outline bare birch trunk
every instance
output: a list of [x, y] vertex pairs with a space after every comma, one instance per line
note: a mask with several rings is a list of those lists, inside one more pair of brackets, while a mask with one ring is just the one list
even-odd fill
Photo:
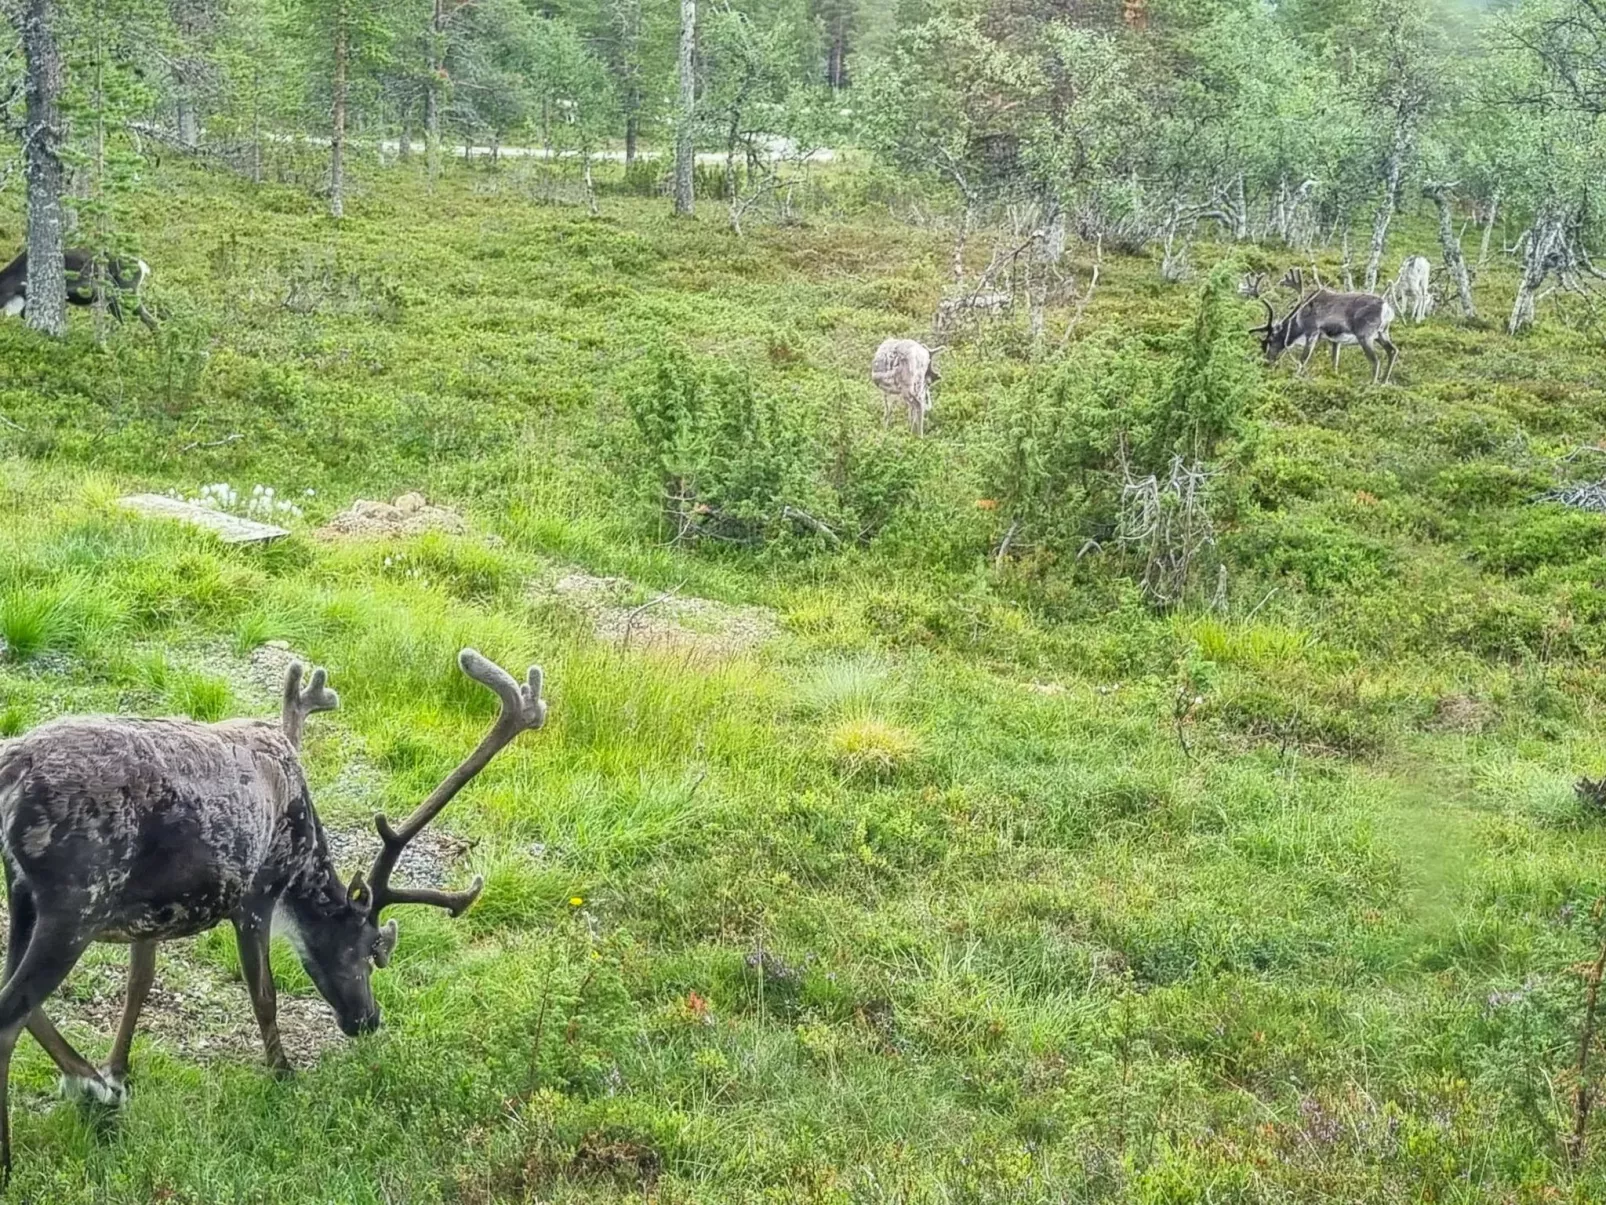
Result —
[[1480, 271], [1486, 266], [1489, 256], [1491, 239], [1502, 198], [1501, 190], [1497, 187], [1490, 199], [1487, 219], [1484, 224], [1479, 255], [1478, 267]]
[[26, 66], [25, 146], [27, 190], [27, 240], [26, 321], [32, 329], [57, 337], [66, 333], [66, 290], [63, 239], [63, 167], [60, 154], [64, 133], [59, 105], [64, 79], [63, 64], [54, 35], [51, 0], [27, 0], [18, 13]]
[[696, 0], [680, 0], [681, 23], [678, 62], [680, 110], [676, 138], [674, 172], [674, 213], [678, 216], [691, 216], [694, 211], [694, 176], [695, 156], [693, 130], [695, 101]]
[[588, 210], [591, 216], [600, 216], [592, 170], [592, 156], [589, 149], [584, 149], [582, 153], [582, 166], [584, 189]]
[[346, 129], [348, 37], [344, 8], [337, 10], [334, 33], [334, 61], [330, 174], [330, 210], [332, 218], [339, 219], [343, 217], [344, 199], [344, 157]]
[[1403, 171], [1403, 154], [1397, 149], [1390, 153], [1383, 196], [1375, 217], [1365, 277], [1365, 290], [1370, 293], [1375, 291], [1392, 219], [1397, 208], [1400, 184]]
[[1563, 236], [1563, 219], [1560, 213], [1548, 207], [1541, 210], [1527, 234], [1523, 268], [1508, 324], [1508, 333], [1514, 335], [1534, 323], [1539, 291], [1550, 271], [1552, 259]]
[[1449, 185], [1430, 185], [1424, 191], [1435, 203], [1439, 219], [1439, 234], [1445, 265], [1456, 285], [1463, 314], [1467, 319], [1475, 318], [1476, 314], [1468, 272], [1460, 241], [1454, 229], [1452, 198]]
[[199, 126], [198, 117], [194, 106], [188, 95], [188, 86], [180, 75], [175, 71], [177, 88], [180, 89], [176, 98], [177, 136], [182, 146], [193, 150], [199, 146]]

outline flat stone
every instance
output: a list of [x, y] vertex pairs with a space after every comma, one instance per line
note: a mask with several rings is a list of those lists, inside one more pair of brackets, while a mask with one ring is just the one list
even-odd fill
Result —
[[119, 499], [120, 504], [146, 517], [176, 519], [213, 532], [226, 544], [266, 543], [288, 536], [290, 531], [276, 526], [247, 519], [163, 495], [141, 494]]

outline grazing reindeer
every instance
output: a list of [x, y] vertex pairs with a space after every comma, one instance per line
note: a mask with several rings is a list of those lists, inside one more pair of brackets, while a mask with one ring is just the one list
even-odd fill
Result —
[[187, 720], [63, 718], [0, 746], [0, 839], [10, 911], [5, 980], [0, 989], [0, 1163], [9, 1175], [11, 1160], [7, 1091], [10, 1058], [20, 1031], [27, 1026], [67, 1076], [82, 1081], [102, 1100], [118, 1100], [138, 993], [132, 991], [119, 1035], [121, 1067], [107, 1067], [116, 1087], [68, 1045], [39, 1010], [92, 941], [129, 943], [137, 950], [131, 980], [139, 979], [139, 950], [151, 955], [157, 942], [201, 933], [228, 919], [235, 927], [244, 975], [271, 1067], [289, 1071], [278, 1032], [268, 941], [275, 914], [285, 923], [304, 967], [348, 1036], [373, 1031], [381, 1022], [371, 985], [372, 969], [387, 966], [397, 941], [397, 921], [379, 922], [386, 907], [427, 903], [459, 916], [479, 896], [481, 877], [463, 891], [394, 888], [389, 880], [404, 849], [467, 783], [523, 731], [540, 728], [546, 719], [542, 671], [532, 666], [524, 686], [471, 649], [458, 656], [463, 673], [498, 694], [502, 711], [488, 735], [398, 829], [376, 815], [382, 847], [369, 873], [342, 885], [308, 789], [296, 749], [305, 718], [338, 702], [315, 673], [310, 690], [300, 691], [300, 666], [290, 672], [280, 724], [242, 719], [207, 725]]
[[934, 356], [944, 348], [929, 349], [913, 339], [887, 339], [877, 350], [872, 362], [871, 380], [884, 395], [883, 425], [890, 422], [893, 406], [900, 400], [907, 406], [910, 426], [917, 436], [924, 436], [926, 416], [931, 408], [930, 387], [941, 378], [934, 364]]
[[[104, 261], [103, 268], [111, 286], [105, 290], [107, 308], [120, 323], [123, 319], [121, 294], [129, 294], [133, 297], [136, 314], [150, 330], [157, 329], [156, 321], [144, 306], [140, 293], [150, 274], [149, 265], [142, 259], [137, 260], [132, 272], [117, 258]], [[64, 254], [68, 304], [80, 306], [92, 306], [95, 300], [96, 270], [94, 253], [81, 249], [67, 249]], [[26, 307], [27, 255], [26, 250], [0, 271], [0, 313], [12, 318], [24, 314]]]
[[[41, 1010], [37, 1008], [27, 1027], [52, 1055], [63, 1072], [62, 1087], [63, 1095], [93, 1098], [104, 1104], [117, 1104], [126, 1099], [129, 1057], [139, 1015], [154, 983], [157, 940], [149, 939], [132, 942], [124, 1011], [108, 1062], [98, 1072], [71, 1064], [76, 1055]], [[339, 696], [326, 686], [326, 672], [321, 668], [314, 671], [310, 684], [302, 689], [303, 666], [294, 662], [288, 669], [281, 708], [281, 728], [293, 748], [299, 751], [304, 723], [311, 714], [339, 709]]]
[[[1373, 383], [1389, 383], [1398, 357], [1397, 349], [1388, 337], [1389, 328], [1396, 314], [1388, 299], [1365, 293], [1341, 293], [1319, 290], [1303, 298], [1286, 317], [1279, 319], [1269, 301], [1261, 299], [1268, 312], [1268, 323], [1251, 331], [1263, 335], [1263, 347], [1268, 364], [1274, 364], [1285, 351], [1298, 346], [1305, 351], [1298, 370], [1303, 374], [1323, 339], [1333, 345], [1333, 365], [1336, 373], [1342, 346], [1359, 345], [1373, 368]], [[1380, 342], [1388, 353], [1387, 371], [1383, 373], [1376, 348]]]
[[1427, 258], [1420, 255], [1412, 255], [1405, 260], [1393, 286], [1392, 292], [1412, 322], [1418, 324], [1424, 321], [1432, 309], [1431, 282], [1431, 267]]

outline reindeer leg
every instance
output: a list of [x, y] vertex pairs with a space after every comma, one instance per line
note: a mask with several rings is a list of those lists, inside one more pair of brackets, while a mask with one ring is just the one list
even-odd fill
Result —
[[1386, 332], [1380, 332], [1377, 339], [1382, 343], [1388, 354], [1388, 365], [1383, 377], [1383, 385], [1391, 383], [1392, 376], [1398, 357], [1398, 351]]
[[126, 1097], [119, 1084], [113, 1084], [69, 1043], [40, 1008], [34, 1011], [27, 1023], [28, 1031], [52, 1059], [62, 1074], [60, 1089], [64, 1097], [115, 1106], [122, 1105]]
[[[8, 942], [7, 977], [0, 991], [0, 1169], [8, 1180], [12, 1166], [8, 1103], [9, 1066], [18, 1036], [42, 1003], [63, 981], [89, 944], [88, 939], [71, 924], [49, 918], [40, 918], [31, 928], [24, 951], [17, 960], [12, 957], [20, 943]], [[37, 909], [30, 893], [27, 908], [37, 917]], [[12, 894], [13, 905], [21, 893], [14, 890]]]
[[1340, 357], [1342, 346], [1339, 342], [1335, 341], [1332, 344], [1332, 369], [1334, 374], [1337, 375], [1339, 370]]
[[1361, 339], [1359, 345], [1366, 356], [1372, 368], [1372, 384], [1376, 385], [1379, 380], [1381, 365], [1372, 338]]
[[1309, 366], [1321, 342], [1321, 338], [1317, 337], [1312, 339], [1299, 365], [1298, 372], [1301, 376], [1307, 375]]
[[144, 304], [136, 299], [136, 315], [151, 332], [156, 332], [159, 328], [157, 321]]
[[131, 1047], [140, 1014], [154, 981], [157, 943], [153, 941], [139, 941], [132, 944], [124, 1011], [109, 1060], [101, 1075], [118, 1090], [125, 1090]]
[[269, 956], [269, 929], [264, 924], [254, 924], [247, 920], [235, 920], [235, 926], [241, 963], [253, 1008], [263, 1039], [267, 1064], [278, 1075], [288, 1074], [292, 1069], [283, 1051], [276, 1019], [276, 992], [272, 977]]
[[[63, 1095], [93, 1098], [105, 1104], [121, 1103], [113, 1089], [103, 1082], [99, 1072], [57, 1030], [41, 1007], [34, 1011], [27, 1021], [27, 1029], [61, 1071]], [[5, 973], [8, 978], [21, 960], [31, 940], [37, 918], [31, 893], [14, 888], [9, 893], [11, 923], [8, 930]]]

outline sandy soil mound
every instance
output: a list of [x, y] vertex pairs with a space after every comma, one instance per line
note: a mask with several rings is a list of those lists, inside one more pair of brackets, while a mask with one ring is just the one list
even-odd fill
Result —
[[374, 538], [392, 536], [410, 536], [432, 531], [460, 534], [467, 532], [468, 526], [462, 516], [447, 508], [430, 505], [421, 493], [406, 493], [397, 497], [393, 503], [379, 501], [359, 500], [333, 518], [315, 534], [323, 538]]

